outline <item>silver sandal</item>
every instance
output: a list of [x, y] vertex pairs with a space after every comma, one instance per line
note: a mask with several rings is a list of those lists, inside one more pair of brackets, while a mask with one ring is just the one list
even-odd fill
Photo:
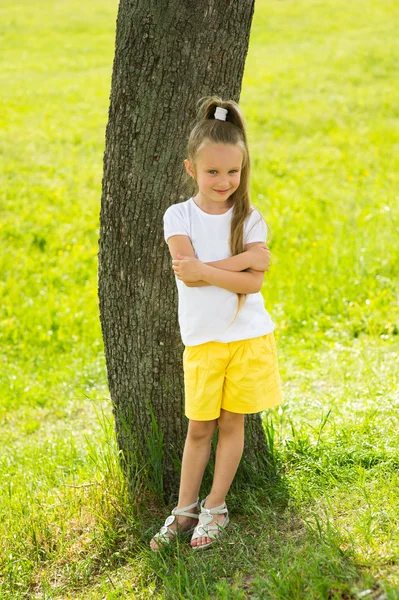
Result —
[[[175, 508], [171, 511], [171, 515], [167, 517], [164, 524], [159, 531], [153, 537], [158, 546], [158, 550], [154, 550], [150, 545], [152, 551], [159, 551], [160, 546], [169, 544], [173, 540], [177, 533], [180, 533], [184, 535], [190, 535], [194, 531], [195, 527], [194, 526], [187, 530], [179, 530], [176, 524], [176, 530], [170, 529], [169, 527], [174, 521], [177, 516], [186, 516], [198, 519], [200, 514], [190, 512], [186, 512], [190, 509], [196, 507], [200, 508], [199, 503], [199, 496], [197, 501], [192, 504], [185, 507], [179, 509]], [[171, 533], [173, 536], [171, 539], [167, 534], [166, 536], [167, 532]]]
[[[195, 528], [191, 540], [192, 541], [200, 537], [209, 537], [212, 541], [206, 544], [200, 544], [195, 546], [191, 546], [193, 550], [197, 550], [207, 548], [212, 545], [219, 536], [224, 532], [226, 527], [229, 522], [228, 510], [225, 502], [219, 506], [208, 509], [203, 506], [207, 498], [202, 500], [200, 505], [201, 511], [199, 515], [199, 523]], [[224, 512], [226, 516], [223, 523], [217, 523], [214, 525], [209, 525], [213, 519], [212, 515], [217, 514], [223, 514]], [[219, 531], [220, 533], [216, 534], [212, 531]]]

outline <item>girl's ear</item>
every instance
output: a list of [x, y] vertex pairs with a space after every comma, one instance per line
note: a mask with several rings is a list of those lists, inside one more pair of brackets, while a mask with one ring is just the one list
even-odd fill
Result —
[[184, 165], [189, 176], [194, 177], [194, 175], [192, 167], [190, 161], [187, 159], [184, 160]]

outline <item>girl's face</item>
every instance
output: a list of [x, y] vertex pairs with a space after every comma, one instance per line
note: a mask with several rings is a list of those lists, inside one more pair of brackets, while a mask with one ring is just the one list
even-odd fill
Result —
[[228, 198], [239, 187], [243, 157], [243, 152], [239, 145], [216, 144], [210, 142], [198, 152], [196, 159], [196, 172], [195, 174], [192, 165], [187, 158], [184, 162], [187, 172], [196, 179], [199, 189], [200, 199], [210, 205], [217, 203], [225, 206]]

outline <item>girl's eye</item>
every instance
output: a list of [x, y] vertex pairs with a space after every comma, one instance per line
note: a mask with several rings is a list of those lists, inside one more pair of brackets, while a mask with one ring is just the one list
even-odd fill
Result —
[[[209, 170], [209, 173], [216, 172], [216, 170]], [[236, 172], [238, 171], [234, 169], [229, 172]]]

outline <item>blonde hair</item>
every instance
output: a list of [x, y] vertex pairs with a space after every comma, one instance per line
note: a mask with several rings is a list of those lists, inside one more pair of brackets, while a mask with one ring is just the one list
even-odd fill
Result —
[[[219, 96], [212, 95], [198, 99], [198, 108], [195, 123], [190, 133], [187, 145], [187, 157], [193, 166], [194, 174], [197, 153], [209, 142], [230, 145], [237, 145], [243, 150], [243, 159], [239, 186], [230, 197], [233, 201], [233, 208], [229, 242], [231, 257], [244, 252], [244, 223], [253, 210], [257, 210], [261, 218], [265, 221], [267, 229], [270, 233], [270, 229], [259, 210], [251, 206], [250, 197], [250, 159], [244, 118], [237, 103], [232, 100], [222, 100]], [[236, 314], [229, 326], [234, 322], [246, 299], [247, 294], [237, 293], [238, 303]], [[217, 106], [228, 110], [225, 121], [213, 118]]]

